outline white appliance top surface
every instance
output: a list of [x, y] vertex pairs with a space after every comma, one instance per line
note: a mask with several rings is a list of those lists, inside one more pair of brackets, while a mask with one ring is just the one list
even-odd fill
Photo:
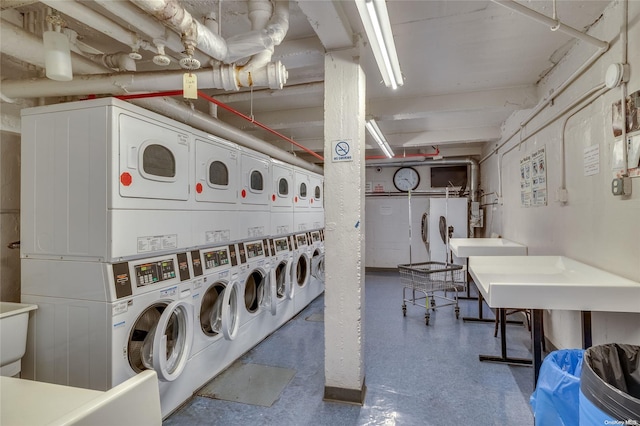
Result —
[[455, 256], [463, 258], [474, 256], [500, 256], [527, 255], [527, 246], [502, 238], [450, 238], [449, 245], [451, 250]]
[[2, 409], [0, 416], [0, 424], [13, 425], [42, 425], [51, 423], [82, 405], [101, 396], [104, 392], [66, 386], [2, 376], [0, 380], [0, 398]]
[[470, 273], [489, 306], [493, 308], [528, 308], [620, 312], [640, 312], [640, 283], [616, 275], [563, 256], [474, 256], [469, 258], [469, 267]]
[[37, 305], [33, 304], [29, 304], [6, 302], [0, 302], [0, 318], [10, 317], [11, 316], [17, 315], [37, 309]]

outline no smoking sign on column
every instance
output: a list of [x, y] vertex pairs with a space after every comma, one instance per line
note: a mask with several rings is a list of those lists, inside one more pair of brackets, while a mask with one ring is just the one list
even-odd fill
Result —
[[338, 162], [353, 161], [353, 157], [351, 151], [351, 140], [336, 140], [332, 142], [332, 162]]

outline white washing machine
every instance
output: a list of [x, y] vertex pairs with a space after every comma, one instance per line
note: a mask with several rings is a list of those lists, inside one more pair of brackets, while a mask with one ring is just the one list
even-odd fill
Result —
[[22, 301], [38, 304], [39, 310], [29, 321], [30, 333], [23, 365], [23, 377], [34, 380], [99, 390], [108, 390], [146, 369], [155, 369], [160, 381], [160, 397], [163, 416], [167, 415], [191, 396], [195, 388], [181, 377], [188, 367], [195, 327], [192, 284], [187, 253], [179, 253], [132, 261], [110, 264], [94, 262], [79, 262], [24, 258], [23, 262]]
[[311, 244], [310, 248], [311, 256], [310, 262], [311, 264], [310, 291], [312, 299], [314, 299], [324, 292], [324, 285], [325, 281], [324, 272], [324, 260], [325, 256], [323, 236], [323, 232], [320, 230], [316, 230], [309, 233]]
[[237, 335], [239, 327], [239, 314], [242, 302], [241, 285], [238, 280], [238, 260], [236, 254], [236, 245], [230, 245], [214, 247], [191, 251], [190, 255], [194, 276], [193, 285], [194, 289], [193, 294], [195, 317], [195, 330], [192, 354], [196, 354], [213, 344], [231, 344]]
[[274, 330], [274, 318], [277, 313], [277, 303], [276, 288], [271, 279], [270, 251], [268, 241], [264, 240], [255, 240], [238, 243], [238, 249], [240, 265], [238, 279], [241, 285], [243, 300], [240, 309], [240, 329], [238, 339], [242, 345], [247, 345], [248, 350], [263, 339]]
[[287, 236], [293, 232], [293, 226], [294, 196], [295, 192], [293, 174], [293, 166], [275, 159], [271, 159], [272, 188], [271, 201], [271, 219], [270, 236]]
[[126, 259], [148, 257], [164, 253], [173, 253], [193, 246], [190, 211], [192, 207], [190, 192], [192, 129], [180, 123], [114, 98], [99, 99], [22, 109], [22, 170], [21, 183], [23, 192], [34, 196], [22, 198], [21, 210], [24, 217], [33, 218], [22, 223], [21, 252], [36, 256], [50, 256], [111, 262]]
[[271, 184], [270, 169], [271, 161], [268, 156], [245, 148], [240, 148], [240, 211], [236, 213], [238, 219], [240, 240], [252, 240], [269, 236], [271, 229], [270, 200], [271, 194]]
[[309, 304], [314, 298], [310, 290], [311, 272], [311, 256], [309, 240], [309, 234], [305, 232], [296, 234], [292, 236], [293, 244], [293, 261], [291, 274], [294, 290], [294, 313], [297, 314]]
[[287, 236], [271, 238], [272, 268], [271, 279], [274, 284], [276, 289], [277, 309], [276, 317], [278, 318], [276, 322], [278, 327], [285, 323], [294, 316], [294, 304], [295, 288], [292, 281], [292, 276], [291, 272], [293, 263], [293, 256], [291, 248], [291, 239]]
[[220, 245], [241, 239], [238, 216], [240, 184], [239, 166], [240, 162], [238, 146], [222, 139], [194, 130], [195, 154], [195, 179], [193, 184], [195, 201], [195, 208], [192, 225], [194, 246], [205, 247], [215, 245]]

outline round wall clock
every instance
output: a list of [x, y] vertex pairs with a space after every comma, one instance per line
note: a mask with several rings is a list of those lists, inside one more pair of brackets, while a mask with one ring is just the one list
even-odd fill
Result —
[[418, 173], [414, 168], [410, 167], [400, 167], [395, 173], [393, 177], [393, 181], [394, 185], [399, 191], [406, 192], [413, 190], [417, 187], [420, 181], [420, 177]]

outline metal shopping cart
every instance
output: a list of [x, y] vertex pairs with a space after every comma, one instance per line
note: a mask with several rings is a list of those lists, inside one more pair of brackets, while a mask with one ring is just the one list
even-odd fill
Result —
[[[430, 309], [435, 311], [436, 308], [451, 305], [455, 305], [455, 312], [456, 318], [459, 318], [458, 291], [466, 291], [466, 284], [464, 279], [463, 266], [439, 262], [424, 262], [413, 264], [402, 264], [398, 265], [402, 286], [403, 284], [403, 316], [406, 316], [407, 302], [411, 302], [412, 305], [416, 305], [416, 301], [425, 300], [425, 323], [429, 326], [430, 314]], [[448, 291], [454, 291], [454, 297], [447, 297]], [[411, 290], [411, 298], [407, 299], [406, 290]], [[447, 303], [436, 304], [436, 298], [444, 301]], [[424, 297], [416, 297], [416, 292], [424, 293]], [[436, 294], [436, 292], [443, 292], [443, 295]]]

